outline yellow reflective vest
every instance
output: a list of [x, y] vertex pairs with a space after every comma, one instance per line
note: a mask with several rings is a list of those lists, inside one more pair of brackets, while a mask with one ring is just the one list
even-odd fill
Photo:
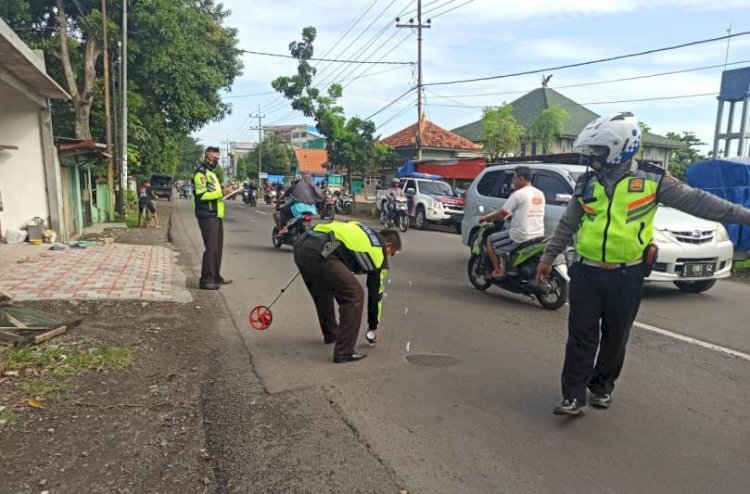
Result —
[[388, 275], [388, 266], [384, 240], [381, 235], [368, 226], [355, 221], [345, 222], [334, 221], [329, 223], [317, 225], [313, 229], [314, 231], [329, 234], [341, 244], [334, 253], [333, 257], [339, 257], [353, 271], [357, 273], [367, 273], [368, 303], [368, 327], [376, 330], [382, 315], [382, 301], [385, 283]]
[[217, 176], [205, 167], [203, 165], [195, 171], [194, 177], [194, 193], [195, 213], [198, 218], [224, 217], [225, 209], [221, 184]]
[[657, 197], [663, 173], [638, 169], [635, 173], [626, 175], [617, 182], [610, 197], [605, 188], [595, 174], [588, 174], [580, 179], [576, 189], [576, 198], [584, 212], [578, 233], [577, 252], [583, 257], [592, 261], [612, 263], [629, 263], [641, 259], [645, 248], [653, 239], [653, 223], [658, 204]]

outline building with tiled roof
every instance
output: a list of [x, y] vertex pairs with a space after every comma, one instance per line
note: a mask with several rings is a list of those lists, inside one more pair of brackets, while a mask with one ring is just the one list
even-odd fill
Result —
[[[554, 105], [558, 105], [564, 108], [571, 117], [566, 121], [563, 131], [547, 152], [552, 153], [566, 153], [572, 151], [572, 144], [577, 136], [587, 124], [600, 116], [596, 113], [577, 103], [551, 88], [541, 87], [533, 90], [512, 102], [513, 116], [527, 130], [542, 111]], [[658, 161], [666, 166], [672, 152], [683, 145], [654, 133], [646, 132], [643, 137], [643, 159]], [[453, 132], [477, 144], [481, 144], [483, 127], [482, 119], [454, 129]], [[524, 143], [519, 151], [523, 155], [531, 155], [542, 154], [543, 150], [532, 143]]]
[[326, 174], [327, 170], [325, 166], [329, 161], [328, 152], [324, 149], [295, 148], [294, 151], [298, 166], [299, 173], [322, 174]]
[[[470, 140], [443, 128], [423, 117], [422, 122], [422, 143], [423, 159], [433, 159], [456, 158], [460, 156], [476, 156], [478, 146]], [[397, 152], [401, 161], [415, 158], [417, 154], [417, 136], [418, 124], [415, 123], [381, 140], [381, 143], [392, 146]]]

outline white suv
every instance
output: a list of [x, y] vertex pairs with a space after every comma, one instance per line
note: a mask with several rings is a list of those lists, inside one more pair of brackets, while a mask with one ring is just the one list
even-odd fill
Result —
[[[659, 247], [658, 260], [646, 282], [672, 282], [681, 290], [694, 293], [704, 292], [712, 287], [717, 279], [726, 278], [731, 275], [733, 246], [723, 225], [701, 219], [674, 209], [660, 205], [655, 216], [654, 229], [654, 241]], [[545, 222], [545, 234], [551, 235], [571, 200], [576, 180], [588, 169], [582, 165], [551, 163], [515, 163], [487, 167], [474, 181], [467, 192], [462, 229], [464, 245], [471, 246], [478, 230], [479, 216], [500, 208], [511, 192], [511, 180], [516, 166], [528, 166], [532, 172], [532, 185], [541, 190], [546, 197]]]

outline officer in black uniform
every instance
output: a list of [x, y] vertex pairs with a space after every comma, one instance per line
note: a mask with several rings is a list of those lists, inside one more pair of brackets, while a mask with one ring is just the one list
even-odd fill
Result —
[[214, 172], [218, 164], [219, 154], [219, 147], [208, 147], [203, 160], [194, 174], [194, 195], [195, 211], [205, 248], [202, 261], [202, 269], [199, 285], [201, 289], [210, 290], [215, 290], [224, 284], [230, 284], [232, 280], [223, 278], [220, 273], [223, 247], [223, 220], [225, 209], [221, 184]]
[[574, 234], [578, 233], [576, 248], [577, 258], [570, 271], [570, 307], [565, 360], [561, 378], [563, 400], [554, 410], [555, 415], [579, 415], [585, 407], [588, 387], [591, 406], [608, 409], [612, 402], [612, 393], [623, 366], [627, 341], [639, 308], [643, 283], [657, 257], [656, 245], [652, 244], [654, 219], [659, 202], [701, 218], [726, 223], [750, 224], [750, 210], [697, 189], [693, 189], [666, 175], [663, 169], [652, 165], [639, 165], [633, 158], [640, 148], [641, 134], [637, 121], [631, 113], [620, 113], [595, 120], [583, 130], [574, 143], [574, 148], [585, 147], [591, 151], [594, 171], [583, 175], [577, 182], [575, 194], [547, 246], [539, 264], [537, 276], [541, 282], [549, 276], [552, 263], [572, 241]]

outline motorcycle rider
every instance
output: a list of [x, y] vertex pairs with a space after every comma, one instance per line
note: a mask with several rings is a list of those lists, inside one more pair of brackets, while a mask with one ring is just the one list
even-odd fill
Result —
[[285, 235], [288, 231], [287, 224], [291, 218], [301, 216], [306, 213], [317, 215], [316, 204], [325, 199], [324, 198], [321, 191], [314, 183], [310, 174], [297, 179], [287, 192], [288, 201], [274, 213], [274, 217], [278, 230], [278, 235]]
[[492, 221], [505, 218], [512, 215], [511, 228], [487, 236], [487, 253], [493, 265], [492, 277], [497, 279], [505, 277], [508, 253], [518, 244], [544, 235], [545, 198], [543, 193], [531, 185], [531, 170], [525, 166], [518, 166], [515, 171], [512, 181], [514, 191], [499, 210], [480, 217], [480, 222]]
[[401, 183], [399, 179], [394, 177], [391, 182], [391, 185], [387, 192], [387, 202], [388, 214], [393, 215], [395, 212], [395, 203], [399, 197], [405, 199], [407, 198], [401, 186]]
[[586, 406], [587, 387], [590, 392], [590, 405], [599, 408], [610, 408], [612, 401], [612, 393], [623, 366], [626, 346], [631, 328], [639, 309], [644, 278], [656, 258], [655, 246], [652, 246], [654, 217], [660, 203], [704, 219], [726, 223], [750, 224], [750, 210], [729, 202], [703, 191], [689, 187], [665, 173], [660, 167], [638, 163], [633, 159], [641, 145], [641, 133], [638, 122], [632, 113], [626, 112], [598, 118], [585, 127], [573, 144], [574, 148], [589, 148], [593, 171], [580, 176], [576, 185], [574, 195], [547, 246], [537, 269], [537, 278], [542, 281], [549, 276], [552, 262], [571, 242], [577, 232], [577, 259], [570, 269], [568, 336], [561, 379], [563, 400], [554, 410], [555, 415], [579, 415]]

